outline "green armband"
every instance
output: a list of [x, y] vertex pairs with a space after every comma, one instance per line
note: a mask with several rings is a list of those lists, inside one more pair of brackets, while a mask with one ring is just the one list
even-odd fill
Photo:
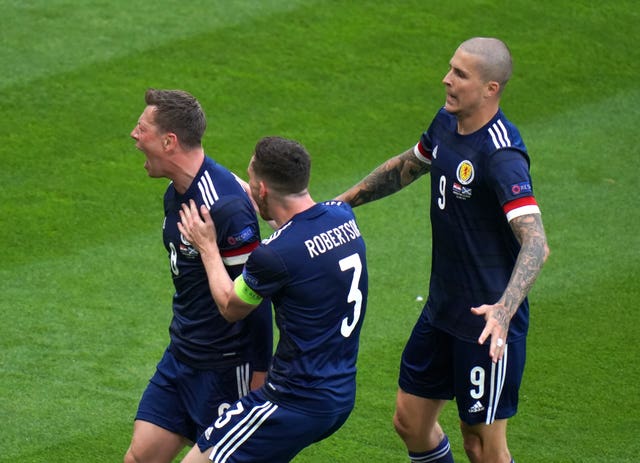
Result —
[[264, 299], [253, 291], [246, 283], [242, 275], [239, 275], [234, 281], [234, 288], [237, 295], [240, 299], [248, 304], [253, 305], [257, 305]]

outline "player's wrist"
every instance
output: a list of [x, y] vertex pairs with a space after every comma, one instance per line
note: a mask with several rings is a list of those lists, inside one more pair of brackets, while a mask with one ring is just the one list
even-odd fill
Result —
[[202, 260], [215, 260], [216, 256], [220, 256], [219, 250], [217, 246], [217, 244], [213, 243], [203, 247], [199, 250], [200, 254]]

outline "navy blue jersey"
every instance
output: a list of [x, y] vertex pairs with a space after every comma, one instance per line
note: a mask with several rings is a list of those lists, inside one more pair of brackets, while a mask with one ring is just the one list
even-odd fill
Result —
[[[232, 279], [239, 275], [250, 252], [257, 247], [260, 241], [259, 225], [250, 199], [234, 175], [224, 167], [207, 157], [191, 185], [184, 195], [177, 194], [172, 182], [164, 195], [165, 218], [163, 228], [164, 245], [169, 253], [170, 265], [175, 291], [173, 299], [173, 316], [170, 327], [170, 351], [181, 361], [194, 368], [207, 369], [239, 362], [252, 361], [255, 368], [265, 371], [271, 355], [271, 309], [269, 301], [264, 301], [261, 307], [244, 320], [236, 323], [229, 323], [220, 315], [210, 291], [206, 272], [198, 252], [180, 233], [177, 227], [181, 205], [193, 199], [198, 206], [205, 204], [209, 209], [217, 231], [217, 243], [227, 270]], [[262, 339], [262, 344], [251, 346], [252, 339]], [[254, 358], [258, 349], [261, 358]]]
[[244, 280], [255, 292], [264, 297], [271, 297], [280, 334], [264, 390], [270, 401], [312, 415], [341, 413], [352, 408], [355, 400], [356, 363], [360, 331], [367, 303], [368, 277], [366, 263], [365, 246], [350, 206], [341, 202], [330, 201], [316, 204], [311, 208], [296, 215], [259, 246], [250, 256], [243, 272]]
[[[493, 304], [500, 299], [509, 281], [520, 247], [508, 223], [510, 219], [519, 215], [539, 212], [533, 194], [527, 150], [516, 127], [499, 111], [483, 128], [469, 135], [458, 135], [456, 117], [441, 109], [438, 113], [414, 150], [418, 158], [431, 161], [431, 186], [432, 266], [428, 299], [425, 307], [434, 326], [462, 339], [476, 341], [485, 326], [484, 318], [471, 314], [470, 308], [485, 304]], [[528, 303], [526, 298], [511, 321], [508, 337], [515, 340], [526, 335], [528, 328]]]

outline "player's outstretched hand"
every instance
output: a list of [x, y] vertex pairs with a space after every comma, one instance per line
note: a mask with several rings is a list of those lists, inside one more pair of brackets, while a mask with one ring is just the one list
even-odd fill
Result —
[[494, 363], [502, 359], [506, 343], [510, 318], [507, 308], [502, 304], [485, 304], [478, 307], [471, 308], [471, 312], [476, 315], [485, 317], [486, 323], [484, 329], [478, 339], [478, 344], [484, 344], [487, 338], [491, 337], [490, 346], [490, 355]]
[[180, 220], [178, 223], [178, 229], [186, 239], [191, 244], [202, 254], [211, 251], [217, 250], [216, 238], [217, 239], [215, 226], [208, 210], [206, 206], [202, 205], [199, 212], [194, 200], [190, 200], [188, 205], [183, 203], [180, 212], [179, 210]]

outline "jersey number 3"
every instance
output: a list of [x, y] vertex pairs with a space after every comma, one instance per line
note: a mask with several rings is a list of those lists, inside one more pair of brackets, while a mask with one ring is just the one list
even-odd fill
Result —
[[362, 263], [359, 254], [353, 254], [345, 258], [344, 258], [339, 261], [341, 271], [345, 272], [350, 269], [353, 269], [353, 274], [350, 289], [347, 298], [347, 303], [354, 303], [353, 321], [350, 324], [347, 316], [342, 320], [341, 333], [345, 338], [351, 335], [359, 320], [361, 315], [362, 301], [363, 297], [361, 292], [359, 289], [359, 284], [362, 271]]

